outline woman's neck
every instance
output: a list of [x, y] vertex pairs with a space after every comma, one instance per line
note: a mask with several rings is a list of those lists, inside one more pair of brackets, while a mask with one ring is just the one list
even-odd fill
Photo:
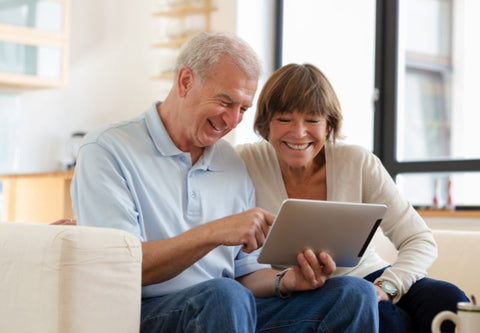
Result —
[[280, 163], [280, 166], [285, 187], [289, 198], [297, 198], [321, 200], [326, 200], [327, 191], [326, 182], [326, 170], [325, 149], [323, 149], [312, 162], [311, 165], [294, 168], [284, 164]]

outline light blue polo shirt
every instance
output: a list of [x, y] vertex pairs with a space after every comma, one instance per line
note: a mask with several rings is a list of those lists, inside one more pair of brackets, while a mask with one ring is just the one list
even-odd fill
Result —
[[[166, 239], [180, 234], [194, 227], [213, 220], [244, 211], [254, 206], [254, 188], [243, 162], [231, 145], [222, 139], [206, 149], [195, 165], [191, 165], [190, 154], [180, 151], [172, 141], [158, 115], [155, 104], [149, 110], [136, 119], [115, 124], [88, 134], [81, 145], [71, 189], [73, 204], [79, 225], [118, 228], [134, 234], [142, 241]], [[239, 246], [219, 246], [193, 265], [174, 278], [162, 283], [143, 287], [142, 297], [151, 297], [167, 294], [213, 278], [224, 277], [235, 278], [268, 266], [257, 264], [257, 254], [246, 255]]]

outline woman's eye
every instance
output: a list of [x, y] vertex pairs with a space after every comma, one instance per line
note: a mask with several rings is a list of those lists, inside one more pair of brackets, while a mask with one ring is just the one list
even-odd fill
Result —
[[315, 119], [308, 119], [307, 122], [310, 123], [317, 123], [321, 120]]
[[289, 119], [285, 118], [278, 118], [276, 119], [280, 122], [289, 122]]

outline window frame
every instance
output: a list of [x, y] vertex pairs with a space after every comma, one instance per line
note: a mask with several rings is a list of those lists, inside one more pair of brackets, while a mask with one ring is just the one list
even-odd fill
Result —
[[[39, 47], [43, 46], [56, 48], [60, 49], [61, 61], [59, 65], [60, 76], [55, 78], [41, 77], [37, 75], [9, 73], [0, 71], [0, 89], [6, 88], [15, 90], [24, 89], [60, 88], [65, 86], [67, 79], [69, 62], [68, 61], [69, 56], [70, 16], [70, 0], [55, 0], [63, 5], [62, 19], [63, 25], [62, 31], [57, 32], [45, 31], [32, 27], [0, 23], [0, 42], [6, 42], [29, 46]], [[28, 0], [23, 2], [28, 4]]]
[[374, 123], [374, 152], [381, 160], [387, 170], [394, 179], [401, 173], [444, 172], [480, 172], [480, 159], [461, 159], [426, 161], [410, 161], [400, 162], [396, 160], [396, 135], [397, 91], [397, 80], [399, 12], [399, 0], [377, 0], [376, 25], [376, 35], [375, 86], [376, 92]]

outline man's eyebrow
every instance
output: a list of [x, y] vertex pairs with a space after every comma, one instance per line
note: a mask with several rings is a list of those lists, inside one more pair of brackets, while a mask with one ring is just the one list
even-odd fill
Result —
[[[221, 99], [225, 99], [229, 101], [230, 103], [237, 104], [241, 104], [241, 103], [237, 101], [231, 96], [225, 93], [222, 93], [217, 96]], [[242, 105], [242, 107], [248, 108], [252, 107], [252, 104], [248, 104], [250, 105]]]
[[232, 103], [233, 103], [237, 102], [229, 95], [225, 93], [220, 93], [222, 94], [218, 94], [218, 97], [221, 99], [225, 99]]

